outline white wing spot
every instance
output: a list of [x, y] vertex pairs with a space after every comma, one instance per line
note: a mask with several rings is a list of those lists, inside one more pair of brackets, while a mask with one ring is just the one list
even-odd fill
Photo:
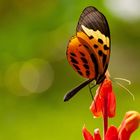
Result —
[[86, 35], [90, 37], [91, 36], [95, 37], [93, 38], [97, 40], [100, 39], [102, 39], [104, 44], [106, 44], [109, 49], [110, 44], [109, 43], [109, 37], [107, 37], [98, 30], [95, 31], [86, 27], [83, 25], [81, 25], [81, 26], [83, 30], [86, 34]]

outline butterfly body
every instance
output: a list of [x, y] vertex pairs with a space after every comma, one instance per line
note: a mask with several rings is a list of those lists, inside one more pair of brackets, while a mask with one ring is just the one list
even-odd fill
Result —
[[96, 81], [96, 84], [100, 84], [105, 78], [105, 73], [107, 69], [110, 56], [110, 33], [107, 21], [103, 14], [98, 11], [95, 7], [89, 7], [85, 8], [80, 17], [76, 30], [76, 34], [69, 42], [66, 53], [67, 57], [69, 63], [76, 72], [83, 77], [88, 79], [79, 86], [72, 90], [64, 97], [64, 101], [68, 100], [73, 96], [82, 88], [94, 80]]

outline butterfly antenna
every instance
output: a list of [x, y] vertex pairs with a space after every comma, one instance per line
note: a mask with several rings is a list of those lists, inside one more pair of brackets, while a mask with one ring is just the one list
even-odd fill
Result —
[[124, 82], [128, 83], [128, 85], [131, 85], [131, 81], [127, 79], [121, 78], [115, 78], [113, 79], [117, 80], [126, 81]]
[[[132, 96], [134, 102], [135, 98], [132, 92], [131, 93], [129, 89], [128, 89], [120, 83], [116, 81], [114, 82], [124, 89]], [[120, 80], [120, 79], [119, 78], [119, 80]], [[122, 80], [122, 79], [121, 78], [121, 80]], [[128, 81], [129, 81], [129, 80], [128, 79]]]

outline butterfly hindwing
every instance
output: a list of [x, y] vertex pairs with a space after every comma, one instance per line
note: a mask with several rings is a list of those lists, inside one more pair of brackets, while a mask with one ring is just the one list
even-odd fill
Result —
[[[90, 43], [92, 42], [87, 42], [90, 40], [88, 40], [88, 36], [84, 33], [82, 32], [78, 32], [78, 37], [76, 36], [71, 39], [68, 45], [67, 50], [67, 57], [68, 61], [75, 71], [79, 73], [79, 74], [85, 78], [92, 79], [94, 79], [96, 76], [97, 70], [96, 72], [97, 65], [95, 61], [94, 63], [95, 59], [95, 57], [93, 60], [92, 55], [92, 51], [90, 47]], [[81, 44], [83, 43], [77, 38], [80, 37], [87, 41], [85, 44]], [[94, 55], [93, 56], [94, 58]]]

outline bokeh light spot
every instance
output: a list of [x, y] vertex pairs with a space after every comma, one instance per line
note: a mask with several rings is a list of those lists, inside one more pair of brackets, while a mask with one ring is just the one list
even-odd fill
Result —
[[54, 75], [53, 73], [53, 69], [52, 68], [48, 62], [42, 59], [35, 58], [33, 59], [28, 61], [23, 64], [21, 68], [19, 73], [20, 81], [23, 87], [29, 91], [29, 92], [34, 93], [39, 93], [43, 92], [49, 88], [52, 84]]
[[19, 77], [19, 71], [21, 67], [22, 63], [20, 62], [17, 62], [13, 63], [10, 65], [9, 66], [5, 73], [4, 83], [8, 90], [15, 95], [21, 96], [24, 95], [29, 95], [29, 92], [23, 88], [24, 87], [20, 84]]
[[110, 8], [113, 13], [117, 15], [123, 19], [131, 21], [135, 20], [139, 20], [140, 18], [140, 1], [138, 0], [115, 0], [117, 1], [110, 0], [106, 0], [105, 2], [106, 6]]
[[9, 91], [15, 95], [22, 96], [28, 96], [37, 93], [41, 93], [45, 91], [51, 86], [53, 82], [54, 76], [53, 70], [50, 64], [46, 61], [42, 59], [35, 58], [25, 62], [16, 62], [11, 64], [8, 68], [5, 73], [4, 83]]

